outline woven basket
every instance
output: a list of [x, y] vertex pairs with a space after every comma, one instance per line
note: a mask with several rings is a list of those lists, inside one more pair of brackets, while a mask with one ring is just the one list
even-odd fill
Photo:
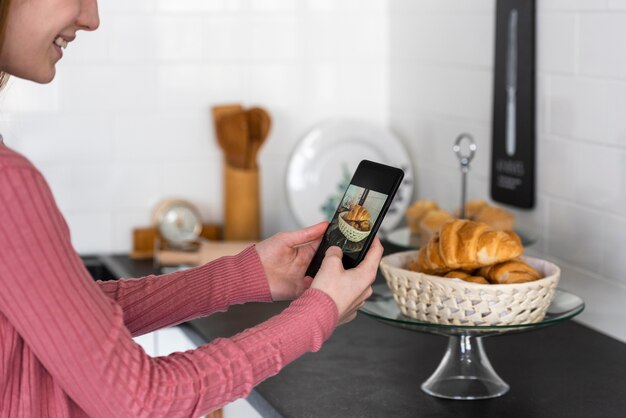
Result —
[[522, 258], [546, 277], [536, 281], [517, 284], [486, 285], [429, 275], [412, 271], [406, 269], [408, 261], [417, 256], [417, 251], [408, 251], [390, 255], [383, 258], [380, 265], [383, 274], [403, 314], [418, 321], [448, 325], [480, 326], [509, 325], [539, 322], [543, 319], [552, 299], [560, 277], [560, 270], [556, 265], [543, 260], [527, 257]]
[[339, 229], [344, 236], [350, 241], [355, 242], [359, 242], [366, 238], [370, 234], [371, 230], [369, 231], [361, 231], [353, 227], [346, 222], [342, 217], [349, 212], [343, 212], [338, 217], [338, 223]]

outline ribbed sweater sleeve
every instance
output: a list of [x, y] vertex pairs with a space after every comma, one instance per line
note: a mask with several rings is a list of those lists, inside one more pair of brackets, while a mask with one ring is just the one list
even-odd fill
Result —
[[255, 249], [252, 245], [236, 256], [224, 257], [196, 268], [159, 276], [150, 276], [143, 278], [106, 281], [97, 283], [105, 294], [117, 302], [122, 307], [125, 325], [134, 337], [154, 330], [227, 309], [231, 305], [254, 301], [261, 302], [272, 302], [267, 278]]
[[[88, 274], [71, 245], [68, 229], [55, 204], [47, 184], [36, 170], [26, 167], [0, 165], [0, 325], [7, 320], [26, 345], [22, 356], [33, 355], [38, 360], [27, 364], [41, 365], [27, 370], [15, 364], [12, 369], [20, 373], [4, 376], [0, 384], [0, 401], [11, 404], [48, 409], [48, 416], [67, 416], [63, 411], [70, 411], [70, 416], [111, 417], [194, 417], [248, 394], [256, 384], [279, 371], [282, 367], [305, 352], [318, 350], [337, 324], [337, 308], [333, 301], [321, 291], [310, 289], [277, 316], [232, 338], [217, 340], [198, 349], [151, 359], [133, 340], [124, 320], [127, 311], [135, 330], [149, 329], [160, 321], [150, 317], [150, 286], [136, 287], [138, 294], [131, 298], [122, 291], [117, 299], [133, 300], [125, 312], [118, 302], [106, 296]], [[197, 284], [198, 294], [188, 302], [196, 306], [178, 317], [191, 316], [191, 310], [208, 313], [211, 304], [203, 301], [214, 288]], [[179, 280], [172, 280], [171, 295], [173, 299], [189, 297], [187, 289], [179, 289]], [[194, 286], [203, 279], [193, 273], [181, 282]], [[0, 358], [11, 349], [0, 342]], [[30, 391], [34, 387], [44, 388], [36, 394], [46, 399], [38, 399]], [[219, 275], [217, 263], [205, 269], [215, 268], [214, 275]], [[226, 300], [239, 300], [239, 296], [231, 294]], [[68, 397], [58, 396], [60, 389]], [[136, 302], [146, 297], [146, 304]]]

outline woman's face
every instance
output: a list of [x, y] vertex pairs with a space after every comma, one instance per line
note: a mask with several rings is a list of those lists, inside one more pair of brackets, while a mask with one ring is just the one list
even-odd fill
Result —
[[9, 11], [5, 40], [0, 57], [0, 69], [5, 72], [18, 77], [42, 83], [49, 83], [55, 76], [55, 65], [61, 58], [66, 45], [73, 40], [79, 30], [95, 30], [99, 24], [97, 0], [12, 0]]

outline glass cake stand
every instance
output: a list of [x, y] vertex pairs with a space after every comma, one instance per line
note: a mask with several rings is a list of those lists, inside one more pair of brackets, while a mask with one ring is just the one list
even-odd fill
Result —
[[406, 329], [445, 336], [449, 339], [447, 349], [437, 369], [421, 386], [422, 390], [430, 395], [446, 399], [467, 400], [487, 399], [501, 396], [508, 392], [510, 386], [499, 377], [491, 365], [483, 347], [483, 338], [488, 336], [527, 331], [543, 328], [572, 318], [584, 310], [584, 302], [580, 297], [560, 289], [557, 290], [544, 318], [541, 322], [529, 324], [498, 326], [477, 326], [443, 325], [416, 321], [402, 314], [386, 284], [374, 285], [374, 293], [360, 310], [365, 314], [387, 324]]

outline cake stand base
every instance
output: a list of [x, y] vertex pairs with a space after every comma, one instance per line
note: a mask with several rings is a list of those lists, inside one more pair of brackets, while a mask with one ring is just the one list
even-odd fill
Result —
[[487, 399], [501, 396], [508, 392], [510, 386], [501, 379], [493, 369], [483, 348], [482, 338], [466, 334], [462, 335], [449, 336], [448, 346], [445, 355], [434, 373], [421, 386], [422, 390], [428, 394], [436, 397], [459, 400], [468, 400]]

